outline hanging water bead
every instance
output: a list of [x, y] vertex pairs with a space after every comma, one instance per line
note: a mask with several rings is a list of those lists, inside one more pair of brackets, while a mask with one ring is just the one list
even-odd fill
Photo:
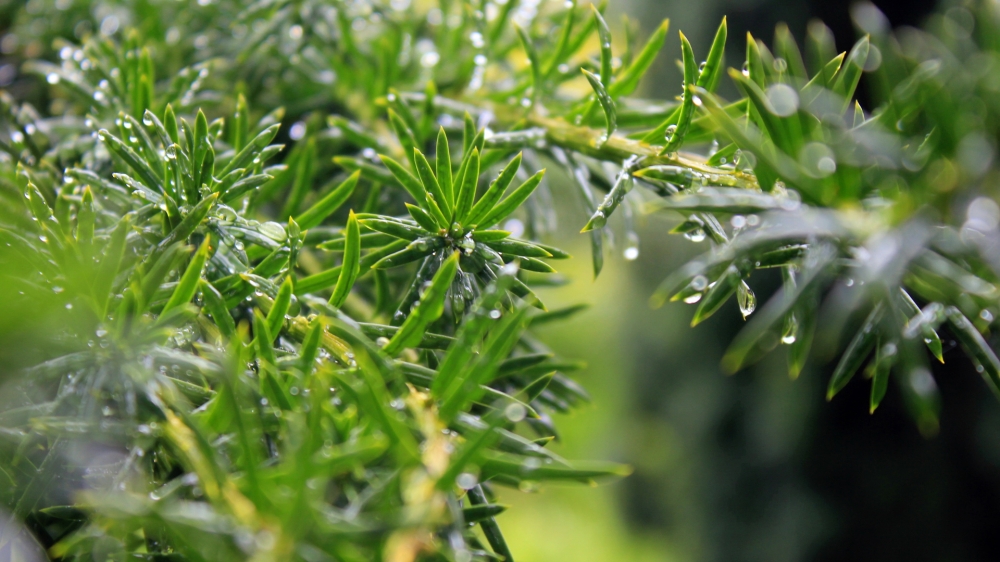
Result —
[[797, 317], [793, 314], [786, 317], [785, 323], [781, 339], [781, 343], [787, 345], [794, 344], [797, 338], [798, 324]]
[[626, 246], [623, 252], [623, 257], [629, 261], [633, 261], [639, 257], [639, 240], [638, 235], [634, 232], [628, 232], [626, 235]]
[[456, 477], [456, 485], [461, 488], [467, 490], [474, 488], [478, 483], [478, 477], [474, 474], [466, 472], [463, 472]]
[[700, 243], [706, 239], [706, 234], [703, 228], [696, 228], [683, 234], [684, 237], [689, 240], [696, 243]]
[[677, 130], [677, 124], [671, 124], [666, 128], [665, 133], [665, 140], [668, 144], [671, 142], [673, 137]]
[[740, 310], [743, 317], [745, 319], [756, 310], [756, 298], [754, 293], [743, 280], [737, 288], [737, 298]]

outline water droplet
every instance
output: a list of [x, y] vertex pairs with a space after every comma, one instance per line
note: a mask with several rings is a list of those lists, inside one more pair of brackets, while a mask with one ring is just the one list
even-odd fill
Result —
[[671, 124], [666, 128], [665, 133], [665, 140], [669, 143], [672, 139], [677, 129], [677, 124]]
[[639, 254], [639, 248], [635, 246], [632, 246], [625, 248], [623, 253], [625, 260], [632, 261], [638, 258]]
[[994, 315], [987, 309], [983, 309], [980, 313], [979, 315], [981, 319], [987, 322], [992, 322], [994, 318]]
[[799, 97], [797, 91], [787, 84], [780, 83], [771, 85], [767, 89], [766, 94], [771, 106], [772, 113], [782, 117], [786, 117], [795, 113], [799, 107]]
[[492, 309], [489, 314], [490, 318], [495, 319], [499, 319], [501, 315], [501, 311], [498, 309]]
[[474, 474], [466, 472], [463, 472], [456, 477], [456, 485], [461, 488], [467, 490], [474, 488], [478, 483], [478, 477]]
[[167, 159], [172, 160], [176, 159], [178, 146], [175, 144], [167, 147], [165, 151], [165, 155]]
[[817, 169], [825, 175], [829, 175], [836, 171], [837, 167], [836, 163], [832, 158], [828, 156], [824, 156], [819, 159], [817, 163]]
[[508, 405], [504, 410], [504, 414], [507, 419], [512, 422], [518, 422], [524, 419], [527, 413], [526, 409], [522, 404], [514, 402]]
[[426, 68], [430, 68], [436, 66], [440, 60], [440, 54], [434, 51], [430, 51], [421, 55], [420, 62], [421, 66]]
[[694, 230], [684, 233], [684, 237], [693, 242], [698, 243], [704, 241], [706, 237], [706, 234], [704, 230], [700, 228], [693, 229]]
[[737, 298], [741, 313], [745, 319], [755, 311], [757, 302], [755, 295], [751, 289], [745, 284], [747, 283], [741, 281], [740, 285], [737, 288]]
[[746, 217], [739, 215], [734, 215], [730, 221], [732, 225], [735, 229], [741, 229], [746, 226], [747, 222]]
[[60, 81], [60, 77], [58, 74], [54, 73], [49, 73], [46, 77], [46, 81], [50, 84], [58, 84]]

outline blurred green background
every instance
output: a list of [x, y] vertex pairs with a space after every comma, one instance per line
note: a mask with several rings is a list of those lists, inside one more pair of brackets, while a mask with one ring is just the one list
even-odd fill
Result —
[[[959, 352], [946, 352], [946, 363], [934, 370], [943, 395], [941, 432], [930, 440], [921, 437], [893, 388], [875, 416], [867, 413], [867, 385], [855, 382], [830, 404], [823, 399], [834, 349], [814, 349], [817, 357], [797, 381], [789, 381], [781, 348], [751, 369], [726, 377], [718, 366], [721, 353], [743, 323], [734, 301], [696, 329], [687, 328], [694, 308], [677, 302], [651, 311], [646, 299], [668, 272], [707, 247], [664, 234], [675, 222], [670, 216], [640, 218], [641, 252], [635, 261], [624, 260], [620, 242], [598, 281], [591, 281], [588, 246], [576, 230], [580, 211], [575, 200], [557, 201], [562, 232], [555, 242], [578, 256], [563, 268], [574, 283], [542, 297], [555, 305], [588, 302], [594, 306], [571, 323], [550, 326], [542, 335], [560, 354], [585, 360], [589, 366], [578, 377], [595, 398], [591, 406], [557, 420], [564, 437], [555, 448], [573, 458], [608, 458], [632, 464], [636, 472], [624, 481], [591, 489], [547, 487], [537, 494], [506, 493], [501, 500], [515, 507], [499, 519], [520, 562], [651, 560], [743, 561], [850, 560], [1000, 560], [1000, 535], [994, 527], [1000, 516], [1000, 405]], [[784, 20], [801, 43], [809, 19], [820, 18], [833, 29], [840, 50], [847, 50], [856, 38], [847, 2], [748, 0], [630, 0], [611, 2], [612, 22], [627, 14], [646, 34], [665, 17], [671, 18], [671, 36], [654, 77], [645, 86], [646, 97], [670, 98], [680, 93], [678, 28], [683, 30], [702, 57], [723, 14], [729, 18], [730, 42], [729, 64], [743, 60], [744, 32], [770, 41], [776, 23]], [[936, 7], [933, 1], [876, 2], [895, 26], [918, 25]], [[764, 275], [750, 282], [761, 303], [778, 286], [779, 278]], [[946, 350], [956, 344], [946, 335]]]

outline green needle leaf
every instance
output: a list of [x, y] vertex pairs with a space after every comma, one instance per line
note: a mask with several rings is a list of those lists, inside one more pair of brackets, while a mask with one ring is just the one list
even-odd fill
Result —
[[948, 307], [945, 311], [949, 323], [955, 336], [959, 341], [966, 352], [975, 362], [977, 370], [997, 397], [1000, 398], [1000, 360], [985, 339], [968, 319], [956, 307]]
[[[433, 202], [437, 204], [442, 214], [438, 219], [442, 221], [441, 226], [446, 229], [450, 227], [450, 221], [448, 218], [452, 213], [450, 202], [443, 192], [439, 182], [435, 176], [427, 159], [419, 149], [414, 149], [414, 161], [418, 176], [427, 193], [433, 197]], [[432, 207], [432, 214], [435, 214]]]
[[528, 57], [531, 70], [531, 81], [532, 95], [531, 100], [533, 106], [542, 93], [543, 87], [542, 71], [538, 54], [534, 46], [530, 36], [526, 30], [519, 26], [515, 25], [520, 41]]
[[430, 285], [424, 292], [416, 309], [409, 315], [395, 335], [384, 348], [384, 352], [391, 356], [398, 354], [403, 348], [411, 347], [420, 341], [428, 326], [440, 317], [444, 309], [444, 301], [458, 268], [459, 253], [455, 252], [447, 258], [435, 274]]
[[93, 194], [89, 186], [85, 186], [82, 198], [80, 209], [77, 215], [77, 223], [76, 238], [79, 245], [83, 248], [88, 248], [93, 241], [96, 212], [94, 204]]
[[787, 25], [783, 23], [779, 23], [775, 31], [775, 54], [785, 60], [787, 64], [789, 74], [799, 80], [806, 82], [809, 78], [801, 52], [794, 38]]
[[638, 86], [641, 79], [647, 72], [665, 43], [666, 38], [669, 27], [669, 19], [664, 19], [648, 40], [643, 48], [630, 66], [623, 71], [617, 81], [606, 88], [612, 98], [631, 95]]
[[203, 242], [195, 254], [179, 281], [170, 298], [164, 306], [160, 313], [161, 317], [173, 308], [187, 303], [191, 301], [197, 291], [202, 272], [211, 250], [211, 238], [206, 236]]
[[870, 398], [870, 413], [874, 413], [886, 393], [891, 368], [896, 360], [897, 352], [897, 345], [891, 341], [883, 345], [877, 345], [876, 352], [876, 357], [874, 361], [874, 371], [872, 379]]
[[[943, 346], [940, 338], [936, 331], [929, 325], [924, 324], [920, 329], [926, 345], [939, 362], [944, 363], [943, 352]], [[912, 298], [902, 287], [900, 290], [903, 297], [901, 301], [902, 305], [906, 310], [908, 317], [905, 319], [908, 321], [921, 313], [919, 306], [914, 302]]]
[[714, 92], [722, 76], [723, 62], [728, 31], [726, 16], [724, 16], [715, 36], [707, 58], [704, 65], [700, 70], [696, 84], [707, 91]]
[[[494, 552], [501, 557], [506, 562], [513, 562], [514, 559], [498, 525], [493, 517], [488, 517], [480, 521], [480, 525], [487, 540]], [[471, 502], [474, 506], [481, 507], [488, 507], [489, 503], [483, 491], [481, 486], [478, 485], [469, 491], [468, 495]]]
[[455, 196], [453, 188], [452, 166], [449, 143], [445, 129], [441, 127], [438, 134], [436, 149], [436, 171], [438, 183], [442, 194], [449, 208], [454, 208], [455, 204]]
[[472, 524], [477, 523], [486, 519], [492, 518], [502, 513], [508, 509], [508, 506], [500, 504], [485, 504], [481, 505], [474, 505], [464, 508], [462, 512], [464, 521], [468, 524]]
[[127, 214], [116, 226], [112, 233], [103, 258], [98, 268], [93, 287], [93, 294], [98, 305], [97, 309], [101, 318], [105, 316], [108, 304], [112, 296], [113, 282], [118, 272], [126, 250], [126, 240], [130, 225], [130, 219]]
[[576, 9], [576, 0], [570, 0], [567, 5], [566, 13], [562, 22], [559, 40], [556, 47], [543, 72], [543, 77], [546, 81], [550, 80], [558, 68], [566, 59], [570, 55], [569, 50], [571, 42], [575, 19]]
[[604, 141], [610, 138], [617, 128], [617, 113], [614, 101], [606, 90], [600, 79], [592, 73], [585, 69], [580, 69], [590, 84], [604, 112], [606, 120], [606, 131]]
[[418, 204], [426, 204], [427, 193], [421, 181], [400, 164], [388, 156], [383, 155], [379, 155], [380, 159], [389, 170], [403, 188], [406, 189]]
[[694, 110], [694, 99], [696, 95], [691, 86], [696, 84], [698, 76], [698, 66], [694, 56], [693, 50], [689, 42], [681, 31], [680, 36], [682, 51], [684, 74], [684, 95], [676, 128], [659, 154], [668, 154], [676, 151], [681, 145], [690, 126]]
[[407, 224], [391, 220], [378, 218], [362, 219], [359, 224], [369, 229], [388, 234], [394, 237], [413, 241], [428, 234], [425, 230], [411, 226]]
[[351, 210], [345, 230], [345, 236], [346, 242], [343, 261], [339, 278], [329, 301], [330, 305], [336, 308], [340, 308], [349, 294], [360, 272], [360, 229], [355, 214]]
[[388, 113], [388, 117], [392, 128], [399, 141], [402, 146], [404, 154], [409, 158], [418, 145], [413, 132], [403, 119], [393, 110], [389, 108]]
[[101, 129], [98, 133], [100, 138], [111, 152], [127, 164], [138, 176], [142, 183], [159, 193], [163, 193], [163, 188], [162, 181], [145, 160], [138, 155], [134, 150], [105, 129]]
[[490, 313], [498, 308], [501, 303], [505, 293], [510, 287], [514, 278], [514, 273], [507, 271], [498, 276], [497, 280], [488, 287], [479, 298], [457, 332], [455, 344], [450, 347], [431, 385], [431, 391], [434, 396], [440, 399], [455, 392], [454, 386], [468, 370], [475, 354], [475, 349], [491, 325], [495, 323]]
[[612, 40], [610, 31], [608, 26], [597, 6], [591, 4], [591, 7], [597, 27], [599, 39], [600, 51], [600, 73], [601, 83], [607, 85], [611, 84], [612, 76]]
[[223, 336], [228, 339], [232, 339], [237, 335], [236, 326], [225, 304], [225, 300], [216, 288], [208, 280], [200, 279], [200, 287], [205, 306]]
[[477, 226], [482, 218], [486, 217], [501, 198], [515, 176], [520, 166], [523, 154], [519, 153], [501, 172], [497, 178], [489, 187], [480, 199], [473, 207], [466, 218], [465, 224], [469, 226]]
[[459, 224], [464, 224], [467, 216], [472, 208], [475, 197], [477, 193], [478, 182], [480, 174], [480, 156], [478, 148], [474, 147], [462, 168], [459, 180], [459, 190], [456, 204], [455, 219]]
[[425, 211], [419, 207], [407, 203], [406, 206], [407, 210], [412, 218], [426, 231], [430, 233], [435, 233], [441, 228], [435, 220]]
[[293, 292], [293, 284], [292, 277], [290, 276], [285, 279], [280, 288], [266, 317], [269, 331], [272, 337], [272, 342], [280, 333], [283, 327], [285, 321], [285, 317], [289, 309]]
[[[260, 133], [238, 152], [227, 164], [218, 175], [223, 177], [233, 170], [240, 168], [247, 168], [263, 149], [268, 146], [277, 134], [281, 126], [276, 124], [267, 128]], [[174, 139], [175, 144], [178, 141]]]
[[533, 175], [493, 208], [486, 216], [479, 220], [477, 226], [488, 227], [499, 223], [521, 206], [535, 190], [542, 180], [545, 174], [545, 169], [543, 169]]
[[299, 352], [300, 363], [299, 364], [303, 374], [308, 375], [311, 371], [319, 354], [319, 349], [321, 337], [325, 330], [322, 317], [315, 317], [309, 325], [308, 331], [302, 342]]
[[695, 326], [705, 320], [717, 311], [736, 291], [742, 279], [740, 273], [736, 267], [731, 265], [707, 292], [702, 299], [691, 321], [691, 327]]
[[498, 240], [488, 240], [484, 242], [487, 246], [497, 251], [497, 252], [519, 256], [539, 258], [551, 258], [555, 257], [551, 251], [539, 244], [504, 237]]
[[842, 111], [846, 111], [854, 97], [854, 93], [859, 82], [869, 53], [870, 47], [869, 37], [865, 36], [856, 43], [850, 52], [845, 62], [838, 72], [833, 84], [832, 89], [844, 99]]
[[877, 325], [881, 319], [884, 308], [880, 302], [872, 311], [866, 319], [861, 328], [851, 341], [841, 358], [829, 382], [827, 393], [827, 400], [831, 400], [851, 379], [869, 354], [876, 341]]
[[587, 223], [580, 232], [589, 232], [594, 230], [603, 228], [606, 224], [609, 217], [617, 208], [634, 185], [634, 181], [630, 171], [624, 168], [619, 174], [614, 185]]
[[360, 171], [355, 171], [350, 176], [295, 219], [301, 229], [307, 230], [319, 225], [323, 220], [334, 212], [350, 198], [354, 191], [360, 178]]

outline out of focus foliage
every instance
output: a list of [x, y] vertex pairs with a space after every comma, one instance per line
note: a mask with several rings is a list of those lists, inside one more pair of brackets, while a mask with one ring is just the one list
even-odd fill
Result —
[[[696, 324], [735, 295], [748, 324], [725, 356], [724, 367], [735, 371], [782, 343], [789, 347], [789, 374], [798, 376], [815, 341], [830, 346], [846, 331], [853, 332], [829, 385], [830, 398], [862, 369], [871, 380], [871, 409], [878, 407], [891, 377], [901, 387], [921, 431], [936, 432], [938, 397], [926, 362], [943, 357], [938, 328], [946, 323], [994, 390], [1000, 386], [1000, 362], [987, 339], [998, 308], [1000, 208], [995, 202], [1000, 12], [992, 1], [955, 7], [934, 19], [928, 31], [893, 35], [877, 9], [862, 5], [855, 14], [867, 34], [847, 53], [836, 54], [828, 29], [812, 26], [804, 54], [783, 26], [770, 46], [748, 35], [743, 65], [725, 65], [726, 20], [701, 60], [681, 33], [683, 84], [657, 101], [634, 96], [668, 36], [666, 20], [643, 42], [612, 36], [600, 3], [509, 1], [97, 2], [31, 0], [12, 12], [2, 49], [20, 64], [0, 67], [0, 266], [3, 405], [0, 411], [0, 498], [26, 531], [4, 531], [0, 551], [16, 556], [25, 536], [64, 560], [456, 560], [513, 558], [495, 521], [494, 486], [530, 489], [545, 480], [590, 482], [627, 473], [619, 464], [569, 462], [545, 448], [558, 434], [549, 413], [567, 411], [588, 397], [568, 375], [578, 364], [555, 356], [529, 332], [532, 325], [570, 317], [580, 306], [548, 312], [531, 287], [561, 283], [552, 263], [569, 255], [544, 241], [554, 227], [552, 188], [542, 166], [552, 166], [589, 212], [578, 221], [589, 238], [594, 275], [602, 270], [612, 215], [622, 216], [625, 257], [639, 255], [633, 220], [640, 211], [682, 213], [676, 232], [711, 245], [709, 252], [671, 275], [654, 297], [697, 303]], [[785, 286], [760, 309], [747, 279], [759, 268], [780, 268]], [[877, 102], [867, 109], [853, 100], [866, 72]], [[715, 93], [723, 79], [741, 94], [731, 101]]]

